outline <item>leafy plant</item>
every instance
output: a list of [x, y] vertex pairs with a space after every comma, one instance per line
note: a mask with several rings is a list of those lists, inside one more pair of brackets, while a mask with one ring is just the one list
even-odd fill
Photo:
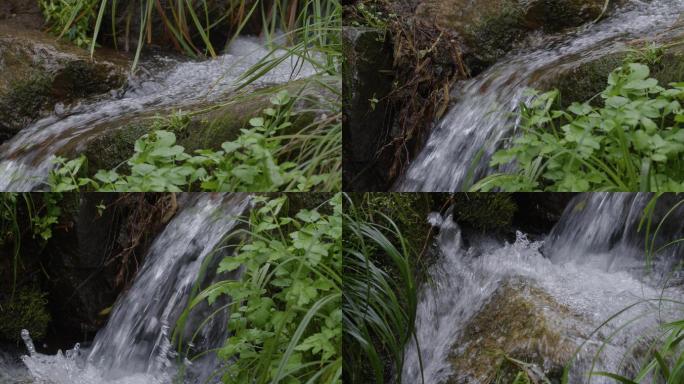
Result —
[[[0, 198], [0, 246], [12, 244], [11, 268], [12, 272], [10, 303], [14, 300], [17, 287], [17, 282], [20, 265], [20, 254], [22, 238], [28, 231], [34, 238], [38, 236], [46, 241], [52, 237], [52, 228], [58, 221], [61, 210], [58, 205], [61, 195], [50, 193], [41, 194], [41, 203], [37, 205], [30, 193], [1, 193]], [[20, 222], [20, 201], [24, 202], [24, 211], [28, 216], [28, 223]]]
[[[235, 141], [222, 143], [220, 151], [199, 150], [193, 155], [187, 154], [182, 146], [176, 144], [176, 137], [173, 132], [162, 130], [155, 131], [140, 138], [135, 144], [135, 153], [126, 163], [130, 170], [129, 174], [120, 173], [116, 168], [111, 170], [99, 170], [92, 178], [78, 177], [87, 159], [83, 156], [69, 161], [63, 158], [56, 158], [57, 167], [49, 174], [48, 183], [52, 191], [70, 191], [82, 188], [98, 191], [168, 191], [175, 192], [185, 190], [220, 191], [271, 191], [284, 189], [309, 190], [331, 175], [307, 175], [295, 162], [279, 161], [278, 153], [282, 150], [283, 132], [292, 125], [292, 99], [287, 91], [281, 91], [270, 99], [273, 106], [264, 110], [262, 115], [249, 120], [250, 128], [241, 130], [241, 134]], [[170, 124], [176, 131], [183, 128], [189, 120], [178, 114], [170, 118]]]
[[243, 271], [241, 279], [218, 282], [200, 293], [191, 303], [189, 310], [207, 300], [212, 304], [219, 296], [226, 295], [232, 300], [229, 327], [232, 334], [217, 354], [225, 360], [235, 359], [222, 376], [224, 383], [341, 383], [342, 365], [341, 356], [341, 296], [342, 230], [341, 195], [337, 194], [325, 204], [329, 206], [311, 210], [302, 209], [292, 216], [283, 213], [288, 200], [287, 195], [274, 198], [255, 197], [249, 221], [248, 240], [238, 247], [235, 255], [221, 261], [218, 272]]
[[631, 63], [618, 68], [609, 75], [607, 88], [600, 94], [604, 105], [596, 108], [590, 102], [574, 103], [565, 110], [552, 109], [559, 91], [542, 93], [532, 92], [534, 99], [529, 106], [523, 105], [521, 111], [521, 135], [511, 139], [510, 148], [497, 151], [490, 162], [493, 167], [513, 164], [517, 170], [491, 175], [481, 180], [473, 186], [473, 190], [490, 191], [496, 189], [511, 191], [684, 191], [684, 132], [682, 128], [684, 113], [680, 101], [684, 99], [684, 83], [673, 83], [670, 88], [661, 87], [656, 79], [649, 78], [649, 68], [642, 64]]
[[92, 33], [92, 28], [97, 16], [96, 11], [96, 7], [98, 0], [39, 0], [38, 2], [45, 17], [47, 23], [51, 25], [51, 31], [72, 41], [77, 45], [81, 47], [86, 47], [93, 44]]

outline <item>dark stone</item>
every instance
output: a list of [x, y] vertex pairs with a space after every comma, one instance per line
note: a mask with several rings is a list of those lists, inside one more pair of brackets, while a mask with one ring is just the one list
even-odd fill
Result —
[[549, 233], [554, 226], [560, 219], [567, 205], [577, 193], [513, 193], [512, 198], [518, 206], [518, 208], [513, 217], [513, 227], [529, 234], [538, 235], [544, 235]]
[[[392, 113], [389, 107], [388, 95], [392, 89], [393, 77], [393, 47], [387, 32], [364, 28], [344, 27], [343, 32], [343, 49], [346, 59], [343, 65], [343, 180], [345, 190], [356, 191], [380, 191], [388, 189], [387, 171], [391, 164], [378, 158], [378, 153], [382, 146], [388, 142], [389, 128], [392, 124]], [[377, 103], [370, 101], [378, 99]]]
[[92, 335], [103, 323], [105, 318], [99, 315], [101, 311], [113, 305], [120, 291], [113, 279], [114, 274], [105, 263], [116, 249], [119, 234], [123, 225], [123, 216], [115, 209], [105, 209], [99, 217], [98, 204], [111, 205], [119, 195], [110, 193], [97, 193], [95, 194], [65, 194], [61, 204], [63, 212], [61, 221], [64, 230], [57, 230], [49, 241], [44, 257], [47, 261], [45, 267], [50, 273], [48, 302], [52, 313], [55, 328], [74, 335]]

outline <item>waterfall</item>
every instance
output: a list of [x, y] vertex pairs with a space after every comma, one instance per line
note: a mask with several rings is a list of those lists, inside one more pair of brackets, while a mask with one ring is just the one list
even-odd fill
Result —
[[[125, 91], [105, 97], [79, 103], [66, 109], [62, 105], [51, 115], [37, 121], [0, 146], [0, 191], [28, 191], [46, 188], [44, 184], [53, 165], [53, 155], [73, 157], [74, 152], [81, 150], [88, 141], [107, 131], [121, 127], [136, 118], [151, 117], [157, 114], [167, 114], [169, 110], [190, 109], [225, 100], [235, 88], [241, 75], [267, 55], [268, 51], [256, 38], [240, 37], [233, 42], [228, 52], [212, 60], [179, 62], [167, 57], [156, 57], [142, 63], [140, 73], [130, 77]], [[316, 72], [309, 64], [296, 63], [291, 58], [277, 65], [256, 82], [256, 86], [285, 83], [291, 80], [312, 75]]]
[[[179, 203], [183, 208], [154, 240], [131, 287], [116, 303], [106, 326], [97, 333], [92, 347], [84, 359], [78, 360], [78, 346], [64, 355], [48, 356], [39, 354], [29, 348], [30, 354], [23, 359], [31, 374], [37, 381], [52, 384], [81, 384], [114, 383], [121, 384], [154, 383], [163, 384], [171, 382], [178, 366], [179, 352], [172, 347], [170, 333], [187, 304], [197, 280], [203, 276], [202, 283], [211, 283], [219, 259], [227, 254], [221, 251], [221, 241], [238, 225], [238, 219], [248, 207], [250, 199], [246, 194], [207, 194], [184, 194]], [[223, 313], [204, 324], [200, 335], [203, 340], [192, 340], [196, 353], [219, 347], [227, 337], [227, 314]], [[185, 377], [186, 382], [204, 382], [217, 366], [212, 354], [207, 354], [204, 358], [191, 363], [185, 361], [190, 376]], [[188, 322], [196, 325], [212, 312], [208, 310], [192, 314], [197, 318]], [[23, 335], [28, 347], [32, 344], [28, 335]], [[238, 278], [237, 273], [223, 278]]]
[[601, 22], [587, 26], [580, 31], [569, 34], [559, 41], [543, 42], [543, 47], [514, 54], [502, 60], [476, 78], [457, 84], [457, 103], [434, 128], [424, 148], [412, 162], [405, 174], [393, 188], [398, 191], [417, 192], [460, 191], [491, 172], [488, 166], [491, 155], [501, 146], [501, 141], [515, 132], [518, 122], [514, 117], [520, 104], [529, 100], [525, 89], [538, 87], [563, 72], [611, 53], [625, 50], [629, 41], [635, 39], [649, 39], [672, 26], [684, 10], [684, 2], [677, 0], [661, 0], [645, 1], [633, 0], [625, 8]]
[[[586, 342], [571, 368], [570, 383], [583, 383], [594, 354], [613, 331], [616, 336], [606, 344], [596, 363], [596, 369], [618, 372], [633, 368], [635, 361], [630, 355], [633, 343], [653, 335], [657, 324], [684, 316], [684, 309], [672, 305], [646, 302], [636, 306], [604, 327], [603, 332], [593, 333], [603, 322], [619, 311], [638, 302], [663, 296], [682, 300], [684, 296], [681, 284], [663, 286], [663, 278], [644, 268], [643, 232], [636, 232], [643, 210], [651, 199], [649, 194], [595, 194], [579, 194], [569, 205], [559, 222], [543, 241], [530, 241], [524, 233], [518, 232], [514, 243], [506, 243], [484, 236], [469, 236], [469, 246], [465, 247], [459, 227], [448, 212], [440, 221], [431, 216], [430, 222], [441, 227], [436, 246], [437, 260], [429, 271], [430, 277], [420, 293], [415, 326], [423, 360], [425, 382], [430, 384], [475, 382], [479, 381], [453, 369], [453, 356], [468, 351], [469, 344], [478, 340], [468, 340], [464, 333], [473, 318], [506, 286], [512, 282], [543, 291], [554, 304], [544, 303], [547, 308], [563, 307], [562, 313], [547, 313], [562, 339], [574, 346]], [[404, 384], [421, 382], [417, 349], [412, 342], [406, 349], [406, 360], [402, 377]], [[654, 270], [671, 271], [673, 259], [681, 260], [681, 250], [676, 249], [655, 261]], [[525, 340], [525, 343], [538, 343], [549, 356], [555, 353], [553, 344], [547, 345], [544, 340]], [[673, 233], [682, 235], [680, 215], [671, 219], [679, 229]], [[591, 383], [608, 383], [613, 382], [596, 376]], [[549, 368], [551, 361], [544, 361], [544, 366]]]

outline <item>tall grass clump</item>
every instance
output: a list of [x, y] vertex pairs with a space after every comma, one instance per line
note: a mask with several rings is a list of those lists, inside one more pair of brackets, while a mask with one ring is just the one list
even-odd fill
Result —
[[405, 237], [391, 219], [383, 214], [377, 214], [379, 223], [374, 222], [354, 203], [352, 198], [345, 195], [348, 206], [345, 210], [344, 221], [344, 262], [343, 314], [345, 383], [373, 383], [382, 384], [389, 381], [393, 375], [396, 382], [401, 382], [405, 346], [412, 340], [418, 343], [414, 327], [418, 298], [417, 287], [411, 264], [412, 255]]
[[[335, 384], [341, 383], [342, 369], [341, 346], [342, 332], [340, 303], [341, 299], [342, 228], [341, 195], [337, 193], [318, 207], [288, 212], [288, 196], [270, 198], [262, 196], [254, 198], [254, 207], [246, 224], [248, 228], [235, 232], [245, 238], [232, 255], [221, 260], [218, 272], [237, 272], [242, 276], [237, 280], [226, 280], [215, 283], [201, 292], [192, 300], [184, 316], [195, 307], [206, 302], [213, 305], [219, 297], [228, 297], [230, 317], [228, 325], [230, 336], [216, 354], [227, 363], [213, 374], [225, 383], [250, 384], [282, 383]], [[201, 355], [188, 357], [193, 360]], [[178, 326], [183, 327], [182, 319]]]
[[[613, 379], [616, 383], [629, 384], [673, 384], [684, 383], [684, 318], [672, 321], [661, 321], [661, 312], [664, 306], [676, 307], [682, 313], [684, 309], [684, 301], [665, 297], [665, 287], [659, 297], [645, 298], [627, 306], [610, 317], [594, 330], [591, 336], [603, 332], [607, 326], [621, 320], [621, 324], [609, 333], [592, 358], [591, 368], [586, 374], [587, 382], [596, 377]], [[629, 325], [644, 318], [644, 316], [653, 316], [658, 318], [660, 323], [646, 339], [643, 335], [636, 335], [635, 341], [622, 358], [623, 365], [635, 357], [638, 365], [634, 368], [624, 370], [630, 373], [600, 371], [595, 368], [601, 354], [615, 337], [624, 332]], [[645, 232], [645, 262], [649, 271], [651, 262], [664, 251], [675, 245], [684, 242], [684, 238], [666, 240], [663, 245], [659, 236], [667, 221], [672, 220], [674, 212], [681, 212], [680, 208], [684, 203], [683, 199], [672, 205], [656, 224], [654, 220], [656, 213], [656, 205], [664, 194], [656, 194], [644, 208], [639, 230]], [[628, 315], [631, 311], [645, 305], [650, 307], [650, 311], [632, 317]], [[573, 361], [570, 361], [565, 367], [562, 379], [563, 384], [569, 384], [569, 372]], [[669, 274], [663, 286], [667, 287], [671, 278], [681, 267], [682, 260]], [[584, 346], [586, 342], [577, 348], [575, 359]], [[637, 352], [640, 356], [632, 356]]]
[[648, 66], [630, 62], [618, 68], [609, 75], [607, 87], [600, 95], [602, 105], [595, 106], [592, 99], [581, 103], [574, 103], [565, 109], [554, 109], [559, 95], [558, 90], [542, 93], [534, 91], [530, 95], [533, 99], [530, 104], [521, 106], [520, 135], [510, 139], [504, 148], [493, 155], [490, 165], [505, 170], [478, 181], [471, 189], [476, 190], [585, 192], [583, 191], [680, 191], [684, 189], [684, 111], [681, 106], [684, 95], [684, 83], [671, 83], [669, 88], [660, 85], [656, 79], [651, 78]]

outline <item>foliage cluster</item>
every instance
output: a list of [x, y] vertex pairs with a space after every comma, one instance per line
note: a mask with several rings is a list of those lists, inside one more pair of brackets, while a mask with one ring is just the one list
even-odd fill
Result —
[[97, 17], [97, 4], [98, 0], [39, 0], [38, 2], [47, 22], [51, 26], [50, 30], [54, 33], [64, 37], [81, 47], [86, 47], [92, 44], [92, 27]]
[[207, 299], [212, 304], [219, 296], [226, 295], [232, 300], [229, 327], [232, 334], [217, 354], [224, 359], [235, 359], [222, 376], [224, 383], [340, 383], [342, 372], [341, 347], [342, 331], [341, 327], [342, 209], [342, 194], [337, 194], [316, 209], [300, 209], [294, 216], [282, 212], [288, 200], [287, 195], [274, 198], [260, 196], [255, 198], [247, 230], [248, 240], [237, 248], [235, 255], [221, 260], [218, 272], [242, 271], [242, 279], [222, 281], [211, 286], [199, 294], [193, 301], [195, 305]]
[[558, 97], [558, 91], [540, 93], [532, 91], [533, 99], [530, 104], [521, 106], [521, 135], [511, 139], [510, 147], [496, 152], [490, 162], [493, 167], [515, 165], [515, 171], [488, 176], [474, 185], [473, 190], [489, 191], [497, 189], [508, 191], [684, 191], [684, 129], [684, 111], [680, 102], [684, 99], [684, 83], [673, 83], [669, 89], [660, 86], [657, 80], [649, 77], [649, 68], [644, 64], [631, 63], [618, 68], [609, 75], [607, 88], [600, 94], [604, 105], [596, 108], [590, 102], [574, 103], [565, 110], [552, 109]]
[[[51, 190], [58, 192], [76, 190], [80, 188], [98, 191], [164, 191], [179, 192], [183, 190], [222, 191], [244, 191], [309, 190], [319, 184], [328, 182], [335, 174], [307, 175], [307, 169], [301, 164], [280, 160], [277, 155], [285, 140], [284, 133], [292, 124], [294, 114], [292, 110], [292, 99], [287, 91], [282, 91], [271, 98], [272, 107], [265, 109], [262, 115], [249, 120], [250, 128], [242, 129], [240, 136], [234, 141], [222, 143], [220, 151], [199, 150], [193, 155], [188, 154], [182, 146], [176, 144], [176, 136], [173, 131], [157, 130], [138, 139], [134, 146], [135, 153], [126, 163], [131, 174], [126, 174], [117, 170], [100, 170], [91, 178], [78, 176], [86, 163], [85, 155], [70, 161], [59, 157], [55, 160], [59, 166], [50, 173], [48, 181]], [[183, 131], [190, 120], [180, 115], [175, 115], [163, 123], [176, 132]]]
[[[37, 204], [30, 193], [1, 193], [0, 198], [0, 247], [12, 246], [12, 255], [10, 260], [11, 268], [11, 290], [10, 301], [14, 300], [21, 260], [21, 250], [22, 238], [28, 231], [34, 239], [36, 236], [46, 241], [52, 237], [52, 227], [58, 222], [61, 211], [58, 204], [61, 198], [60, 194], [47, 193], [41, 194]], [[28, 217], [28, 222], [23, 222], [20, 218], [20, 211]], [[0, 268], [4, 265], [5, 260], [0, 260]]]

